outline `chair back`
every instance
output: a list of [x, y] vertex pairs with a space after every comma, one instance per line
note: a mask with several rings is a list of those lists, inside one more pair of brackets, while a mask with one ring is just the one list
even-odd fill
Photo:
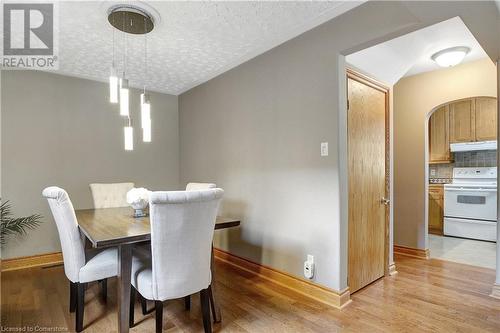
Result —
[[126, 199], [127, 192], [133, 188], [134, 188], [134, 183], [112, 183], [106, 184], [98, 183], [94, 183], [89, 185], [91, 190], [94, 203], [94, 208], [106, 208], [125, 207], [129, 206]]
[[152, 292], [155, 300], [164, 300], [183, 297], [207, 288], [211, 282], [211, 250], [216, 218], [220, 202], [224, 192], [221, 188], [196, 191], [180, 191], [152, 192], [150, 200], [151, 245], [152, 261]]
[[60, 240], [63, 256], [65, 273], [68, 279], [73, 282], [79, 282], [79, 276], [80, 268], [85, 265], [85, 257], [84, 244], [78, 226], [78, 224], [72, 203], [66, 191], [61, 188], [53, 186], [54, 187], [48, 187], [43, 190], [42, 194], [47, 200], [56, 224]]
[[200, 190], [211, 189], [216, 188], [216, 184], [212, 183], [202, 183], [190, 182], [192, 183], [188, 183], [186, 187], [186, 191], [191, 191]]

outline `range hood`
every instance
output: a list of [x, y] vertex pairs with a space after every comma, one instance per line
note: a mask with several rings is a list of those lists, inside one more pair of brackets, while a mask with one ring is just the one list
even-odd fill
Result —
[[497, 142], [498, 141], [495, 140], [491, 141], [470, 142], [462, 143], [456, 143], [450, 144], [450, 151], [453, 152], [465, 152], [470, 151], [491, 150], [497, 150]]

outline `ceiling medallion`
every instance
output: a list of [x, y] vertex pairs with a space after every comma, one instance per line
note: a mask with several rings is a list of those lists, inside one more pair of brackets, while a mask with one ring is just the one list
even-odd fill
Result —
[[152, 31], [154, 27], [154, 18], [149, 12], [142, 8], [132, 5], [119, 4], [111, 7], [108, 12], [108, 21], [112, 26], [121, 31], [132, 34], [146, 34]]

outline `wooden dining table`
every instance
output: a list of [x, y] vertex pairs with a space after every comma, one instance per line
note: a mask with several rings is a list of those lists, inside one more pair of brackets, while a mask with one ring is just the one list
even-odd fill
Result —
[[[129, 312], [131, 284], [131, 272], [132, 248], [135, 243], [150, 241], [151, 236], [150, 221], [148, 217], [133, 218], [133, 209], [129, 207], [123, 207], [121, 208], [109, 208], [77, 210], [75, 211], [80, 229], [94, 248], [118, 247], [118, 286], [117, 290], [118, 310], [118, 330], [120, 333], [129, 332]], [[219, 230], [239, 226], [241, 222], [237, 219], [217, 216], [214, 230]], [[214, 322], [221, 322], [220, 308], [217, 300], [215, 283], [212, 283], [212, 304], [214, 312]], [[212, 248], [212, 282], [215, 278], [215, 273], [213, 247]]]

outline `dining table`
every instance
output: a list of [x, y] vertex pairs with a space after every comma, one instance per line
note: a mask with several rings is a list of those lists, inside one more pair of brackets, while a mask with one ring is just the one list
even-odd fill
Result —
[[[84, 209], [75, 211], [80, 230], [85, 235], [92, 247], [96, 248], [117, 247], [118, 253], [118, 273], [117, 277], [118, 281], [117, 293], [118, 315], [118, 331], [121, 333], [129, 332], [129, 314], [131, 283], [131, 273], [132, 251], [134, 244], [151, 241], [151, 230], [149, 216], [141, 217], [133, 217], [133, 208], [127, 207], [121, 207], [118, 208]], [[221, 322], [221, 318], [220, 307], [217, 300], [215, 284], [215, 271], [213, 245], [212, 247], [211, 261], [212, 279], [212, 283], [211, 287], [212, 291], [211, 300], [214, 318], [214, 322]], [[217, 216], [215, 224], [215, 230], [225, 229], [240, 226], [240, 220], [233, 218]]]

